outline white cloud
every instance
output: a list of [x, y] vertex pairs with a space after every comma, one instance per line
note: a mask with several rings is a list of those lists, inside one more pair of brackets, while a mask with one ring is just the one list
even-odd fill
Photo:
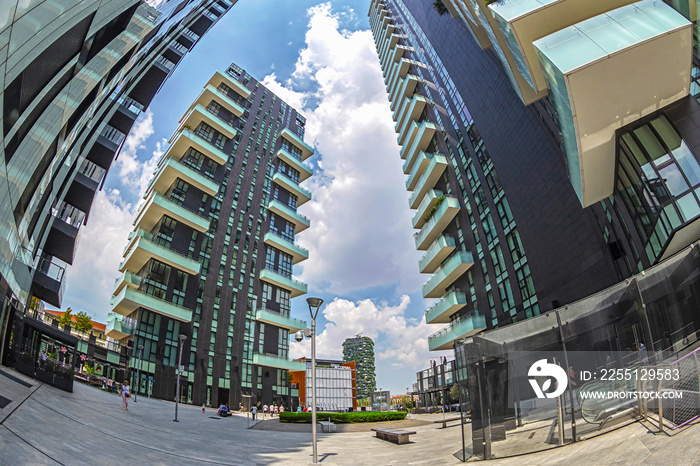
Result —
[[153, 115], [150, 108], [138, 117], [126, 139], [117, 160], [115, 161], [113, 169], [117, 170], [121, 183], [127, 187], [133, 193], [140, 196], [145, 190], [152, 176], [167, 140], [164, 139], [156, 143], [156, 149], [148, 161], [139, 160], [137, 153], [145, 148], [144, 142], [154, 133], [153, 122]]
[[[422, 280], [417, 271], [417, 254], [411, 235], [411, 213], [408, 209], [398, 145], [382, 76], [370, 30], [352, 32], [340, 31], [340, 16], [332, 12], [329, 2], [308, 9], [309, 27], [305, 37], [306, 46], [300, 52], [291, 81], [285, 86], [277, 82], [274, 73], [264, 78], [263, 83], [306, 115], [307, 121], [306, 141], [315, 144], [323, 160], [316, 163], [323, 168], [306, 184], [312, 191], [314, 199], [300, 209], [312, 220], [312, 227], [298, 237], [299, 243], [310, 250], [310, 259], [303, 263], [301, 278], [319, 291], [338, 294], [379, 286], [397, 284], [400, 292], [415, 291]], [[289, 87], [296, 85], [314, 92], [296, 92]]]
[[[411, 368], [417, 370], [425, 368], [430, 357], [441, 355], [428, 350], [428, 336], [434, 332], [435, 328], [426, 324], [424, 316], [420, 320], [406, 317], [406, 311], [411, 299], [403, 294], [398, 305], [392, 307], [387, 303], [378, 304], [369, 299], [354, 302], [337, 298], [323, 308], [323, 317], [328, 321], [323, 329], [317, 329], [316, 349], [317, 357], [334, 359], [342, 357], [342, 342], [347, 338], [360, 334], [372, 338], [375, 342], [375, 353], [377, 361], [391, 366]], [[306, 339], [302, 342], [290, 342], [290, 354], [291, 358], [310, 357], [310, 341]]]
[[135, 214], [135, 206], [122, 200], [122, 195], [118, 190], [114, 189], [108, 192], [99, 191], [96, 195], [88, 222], [81, 230], [79, 248], [72, 266], [67, 269], [67, 294], [65, 299], [75, 310], [82, 309], [104, 323], [110, 308], [110, 299], [114, 286], [114, 280], [118, 274], [118, 266], [122, 258], [122, 251], [126, 244], [128, 234], [132, 227], [132, 221]]

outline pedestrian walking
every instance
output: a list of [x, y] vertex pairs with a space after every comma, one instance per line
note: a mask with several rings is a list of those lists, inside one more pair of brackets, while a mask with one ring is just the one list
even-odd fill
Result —
[[255, 419], [257, 411], [257, 407], [254, 405], [251, 409], [252, 420], [255, 421]]
[[265, 404], [263, 406], [263, 411], [264, 419], [267, 414], [268, 412], [268, 406], [269, 405]]
[[107, 380], [107, 390], [109, 393], [113, 393], [113, 381], [110, 376]]
[[123, 410], [128, 410], [128, 401], [130, 397], [130, 389], [128, 380], [125, 380], [121, 388], [121, 395], [123, 403]]
[[205, 403], [203, 403], [202, 408], [202, 413], [205, 414]]
[[284, 411], [284, 406], [282, 406], [284, 405], [280, 406], [279, 411], [279, 413], [283, 413]]
[[274, 408], [274, 415], [278, 415], [279, 413], [279, 408], [275, 403]]
[[102, 390], [105, 390], [106, 388], [107, 381], [106, 377], [103, 376], [102, 379]]

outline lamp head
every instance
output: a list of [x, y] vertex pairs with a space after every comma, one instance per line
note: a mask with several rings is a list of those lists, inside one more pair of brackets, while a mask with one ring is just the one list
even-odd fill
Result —
[[311, 314], [311, 318], [315, 320], [317, 315], [320, 308], [323, 303], [323, 299], [315, 297], [310, 297], [306, 300]]
[[184, 343], [184, 342], [187, 338], [187, 336], [183, 334], [180, 334], [179, 337], [180, 342], [183, 343]]
[[138, 345], [138, 348], [140, 351], [144, 349], [144, 346], [142, 345]]

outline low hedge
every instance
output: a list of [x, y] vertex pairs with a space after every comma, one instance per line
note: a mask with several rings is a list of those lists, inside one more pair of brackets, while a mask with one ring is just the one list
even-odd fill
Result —
[[[400, 420], [405, 418], [408, 413], [402, 411], [378, 412], [369, 411], [365, 412], [336, 413], [334, 412], [317, 412], [317, 420], [320, 421], [329, 419], [334, 423], [350, 423], [373, 422], [396, 420]], [[304, 412], [300, 413], [294, 412], [284, 412], [279, 414], [279, 418], [281, 422], [307, 423], [311, 423], [312, 416], [312, 412]]]

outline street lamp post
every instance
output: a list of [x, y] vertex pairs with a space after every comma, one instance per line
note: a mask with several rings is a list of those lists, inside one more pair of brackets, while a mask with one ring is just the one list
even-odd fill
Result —
[[313, 464], [318, 464], [317, 443], [317, 434], [316, 417], [317, 413], [316, 392], [316, 369], [315, 346], [315, 339], [316, 335], [315, 331], [317, 314], [324, 301], [320, 298], [309, 297], [307, 300], [312, 320], [311, 327], [311, 352], [312, 388], [312, 438], [313, 460]]
[[132, 401], [136, 402], [137, 400], [137, 393], [139, 392], [141, 384], [140, 377], [140, 373], [142, 362], [142, 352], [144, 348], [144, 346], [142, 345], [138, 345], [138, 349], [139, 351], [138, 355], [139, 363], [137, 373], [137, 380], [134, 389], [135, 387], [134, 394], [134, 400]]
[[177, 377], [176, 386], [176, 396], [175, 413], [175, 417], [174, 422], [179, 422], [177, 418], [178, 416], [178, 407], [180, 395], [180, 386], [181, 364], [182, 350], [186, 339], [186, 335], [180, 333], [179, 338], [179, 343], [180, 345], [178, 361], [178, 366], [176, 372]]

